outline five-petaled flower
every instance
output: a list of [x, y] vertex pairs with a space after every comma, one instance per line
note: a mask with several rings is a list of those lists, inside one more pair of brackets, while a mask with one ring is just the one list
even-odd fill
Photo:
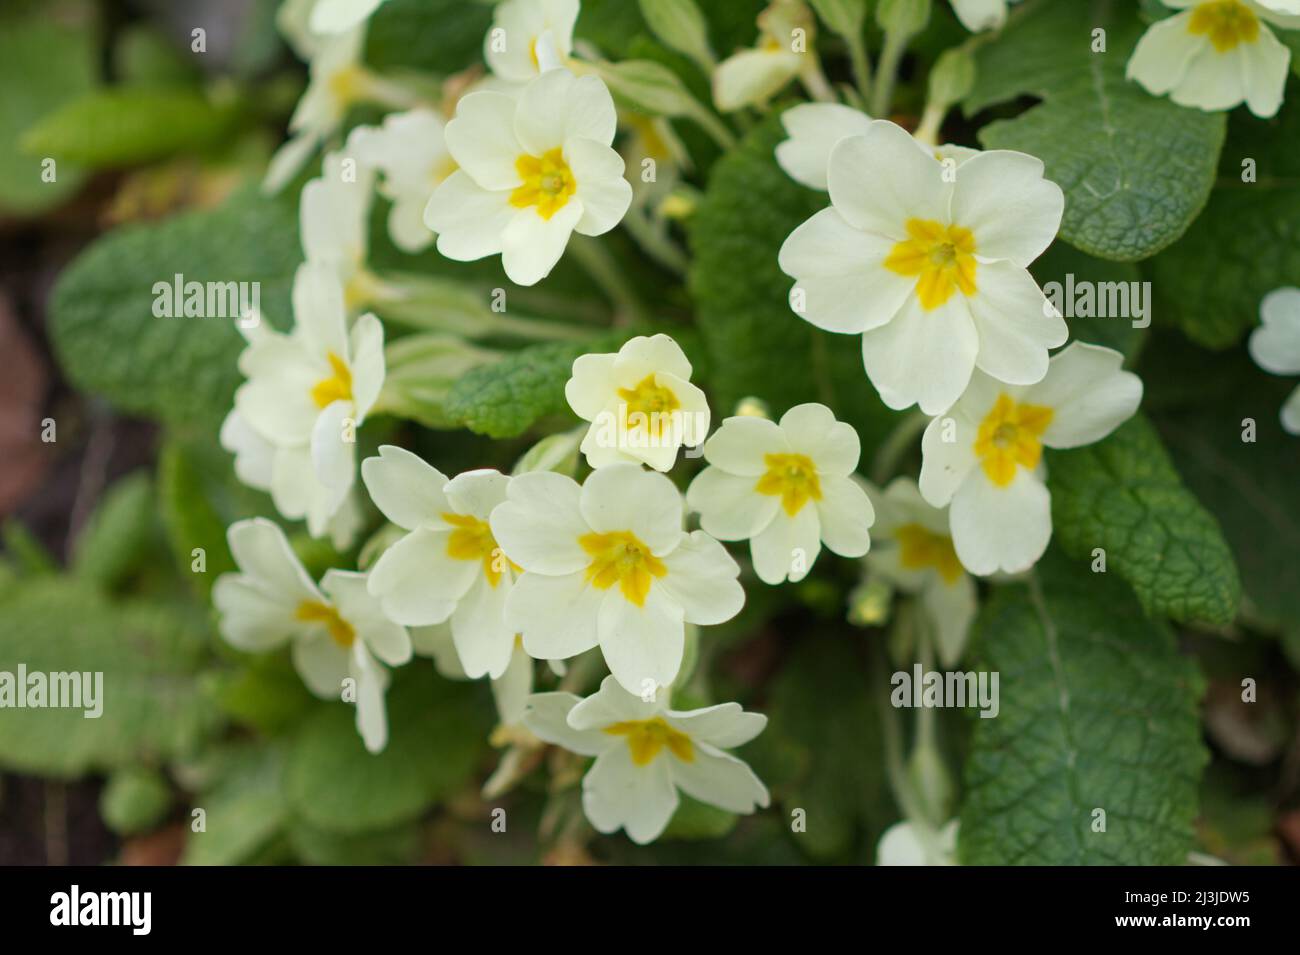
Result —
[[578, 416], [592, 423], [579, 447], [593, 469], [615, 462], [641, 462], [661, 472], [671, 469], [681, 445], [695, 446], [701, 443], [709, 430], [710, 413], [704, 393], [689, 381], [693, 368], [677, 343], [668, 335], [658, 334], [651, 337], [640, 336], [628, 340], [616, 354], [585, 354], [576, 359], [564, 392], [570, 406]]
[[1268, 24], [1284, 29], [1300, 29], [1300, 5], [1285, 12], [1286, 0], [1162, 0], [1167, 7], [1180, 8], [1182, 12], [1152, 24], [1138, 42], [1127, 65], [1127, 75], [1158, 96], [1168, 93], [1175, 103], [1208, 111], [1226, 110], [1244, 102], [1254, 115], [1266, 118], [1275, 115], [1282, 102], [1291, 52], [1270, 30]]
[[270, 521], [261, 518], [237, 522], [228, 529], [228, 542], [240, 572], [221, 575], [213, 585], [212, 600], [220, 615], [220, 632], [230, 645], [248, 652], [267, 652], [292, 641], [292, 660], [304, 682], [314, 694], [329, 700], [348, 697], [346, 680], [354, 681], [357, 728], [368, 750], [379, 753], [387, 742], [387, 721], [383, 702], [389, 676], [380, 662], [399, 667], [411, 658], [412, 646], [406, 629], [388, 618], [367, 590], [365, 574], [329, 569], [317, 588], [293, 552], [282, 530]]
[[380, 127], [356, 127], [349, 136], [349, 149], [364, 163], [375, 168], [382, 174], [378, 190], [392, 202], [387, 220], [389, 235], [395, 245], [409, 254], [419, 252], [434, 240], [423, 218], [428, 201], [436, 187], [456, 170], [456, 165], [446, 148], [444, 135], [445, 123], [438, 113], [425, 107], [404, 112], [389, 114]]
[[572, 50], [573, 33], [580, 10], [579, 0], [506, 0], [494, 10], [493, 24], [484, 42], [484, 56], [494, 74], [507, 82], [523, 83], [548, 70], [565, 65]]
[[1076, 342], [1052, 357], [1046, 378], [1031, 387], [1009, 387], [977, 371], [966, 393], [944, 417], [937, 417], [928, 425], [922, 440], [923, 461], [919, 483], [921, 494], [934, 507], [948, 506], [952, 541], [961, 564], [976, 575], [1025, 571], [1043, 555], [1051, 535], [1050, 494], [1044, 482], [1043, 448], [1073, 448], [1099, 441], [1134, 414], [1144, 391], [1139, 377], [1121, 369], [1123, 357], [1112, 349]]
[[505, 499], [509, 478], [492, 469], [469, 471], [450, 479], [409, 451], [395, 446], [382, 446], [379, 455], [362, 462], [363, 481], [377, 507], [390, 521], [409, 532], [385, 550], [370, 570], [368, 587], [391, 618], [407, 626], [426, 626], [450, 620], [450, 632], [465, 673], [470, 678], [503, 676], [510, 662], [517, 632], [506, 625], [503, 610], [514, 583], [516, 569], [497, 546], [488, 522], [492, 510]]
[[667, 477], [632, 464], [616, 463], [592, 472], [583, 485], [554, 472], [530, 472], [512, 478], [505, 501], [491, 512], [491, 531], [508, 558], [524, 570], [506, 601], [506, 623], [522, 634], [524, 648], [536, 659], [566, 659], [599, 645], [610, 671], [628, 691], [639, 694], [674, 682], [683, 660], [685, 623], [718, 624], [736, 615], [745, 600], [737, 564], [717, 541], [702, 531], [683, 531], [684, 505], [680, 493]]
[[583, 700], [569, 693], [547, 693], [531, 695], [524, 718], [525, 724], [537, 737], [581, 755], [596, 757], [582, 784], [584, 813], [599, 832], [612, 833], [621, 828], [638, 844], [650, 843], [662, 833], [679, 805], [678, 790], [697, 800], [736, 813], [749, 813], [769, 803], [768, 791], [746, 763], [725, 751], [750, 741], [765, 729], [766, 716], [745, 711], [735, 702], [686, 711], [669, 710], [665, 693], [647, 699], [627, 692], [613, 677], [606, 677], [597, 693]]
[[832, 149], [827, 178], [832, 205], [807, 220], [788, 237], [779, 253], [780, 268], [797, 281], [791, 292], [791, 307], [810, 323], [832, 332], [862, 334], [863, 361], [868, 376], [888, 407], [902, 409], [916, 403], [928, 415], [941, 413], [963, 393], [976, 367], [1011, 386], [1039, 382], [1047, 370], [1048, 348], [1063, 344], [1068, 333], [1063, 319], [1052, 309], [1026, 268], [1055, 238], [1065, 202], [1059, 186], [1043, 178], [1043, 163], [1029, 154], [998, 150], [980, 153], [958, 164], [946, 164], [892, 122], [872, 121], [866, 134], [841, 139]]
[[760, 579], [769, 584], [801, 580], [813, 566], [823, 542], [832, 551], [845, 557], [860, 557], [868, 552], [874, 512], [864, 488], [853, 476], [860, 454], [859, 436], [850, 425], [836, 421], [828, 407], [811, 402], [790, 408], [777, 423], [761, 417], [743, 416], [729, 417], [705, 444], [704, 455], [709, 464], [693, 481], [686, 496], [690, 507], [700, 513], [703, 530], [722, 540], [749, 540], [754, 569]]
[[521, 285], [532, 285], [548, 275], [562, 255], [573, 232], [592, 237], [606, 233], [619, 223], [631, 203], [632, 189], [624, 177], [624, 161], [611, 146], [616, 130], [616, 114], [611, 94], [600, 79], [590, 75], [579, 78], [560, 68], [539, 75], [523, 87], [517, 98], [490, 89], [470, 93], [459, 101], [455, 117], [444, 130], [448, 149], [459, 168], [435, 189], [425, 213], [425, 223], [438, 234], [437, 249], [449, 258], [467, 262], [500, 253], [508, 278]]

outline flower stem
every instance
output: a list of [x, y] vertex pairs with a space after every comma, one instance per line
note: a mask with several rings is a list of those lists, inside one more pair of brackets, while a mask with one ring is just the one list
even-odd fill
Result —
[[910, 39], [910, 34], [894, 31], [890, 31], [885, 34], [884, 44], [877, 67], [870, 113], [873, 118], [888, 118], [898, 69]]
[[662, 266], [678, 275], [685, 275], [690, 261], [681, 248], [675, 243], [645, 215], [643, 210], [634, 206], [625, 217], [622, 224], [644, 252]]
[[642, 321], [647, 317], [647, 310], [637, 294], [620, 270], [617, 264], [606, 248], [596, 238], [574, 234], [568, 246], [578, 262], [618, 311], [615, 324], [620, 324], [619, 318], [623, 319], [622, 323]]
[[871, 70], [869, 57], [862, 32], [860, 30], [856, 33], [845, 37], [848, 48], [855, 84], [864, 106], [870, 101], [871, 77]]
[[897, 423], [894, 429], [877, 450], [871, 473], [873, 482], [882, 487], [895, 472], [899, 462], [904, 454], [932, 419], [916, 409]]

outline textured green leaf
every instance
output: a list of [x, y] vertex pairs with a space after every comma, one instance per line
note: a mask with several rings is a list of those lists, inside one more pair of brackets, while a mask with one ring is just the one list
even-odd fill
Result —
[[21, 19], [0, 17], [0, 208], [22, 214], [34, 214], [67, 198], [82, 182], [85, 174], [71, 163], [57, 163], [55, 182], [42, 180], [42, 156], [32, 156], [19, 150], [19, 141], [25, 130], [64, 103], [90, 90], [96, 79], [96, 32], [91, 8], [87, 5], [72, 22], [51, 17], [38, 20], [39, 14]]
[[321, 707], [318, 717], [306, 721], [292, 743], [285, 770], [285, 794], [294, 813], [311, 825], [343, 834], [397, 825], [413, 819], [469, 781], [484, 748], [490, 722], [472, 685], [451, 683], [436, 677], [431, 666], [424, 665], [397, 672], [387, 696], [389, 738], [386, 748], [375, 756], [366, 752], [355, 726], [354, 707], [338, 703]]
[[[1110, 347], [1124, 354], [1128, 364], [1132, 364], [1145, 338], [1146, 330], [1134, 323], [1150, 322], [1150, 310], [1144, 320], [1135, 315], [1100, 315], [1095, 303], [1101, 298], [1110, 298], [1106, 286], [1123, 284], [1129, 287], [1130, 312], [1132, 309], [1132, 284], [1141, 280], [1137, 265], [1094, 258], [1058, 240], [1029, 269], [1048, 295], [1059, 294], [1072, 339]], [[1072, 288], [1074, 292], [1074, 306], [1082, 311], [1092, 311], [1090, 315], [1076, 314], [1064, 308]], [[1094, 303], [1090, 310], [1082, 298], [1081, 283], [1085, 283], [1091, 290]], [[1150, 296], [1142, 291], [1147, 308], [1151, 309]], [[1059, 283], [1059, 292], [1050, 283]]]
[[216, 711], [197, 689], [196, 676], [205, 656], [202, 638], [186, 620], [167, 608], [136, 602], [114, 603], [82, 584], [61, 577], [31, 579], [6, 597], [0, 609], [0, 670], [15, 674], [21, 662], [29, 672], [102, 672], [102, 716], [88, 719], [80, 708], [0, 709], [0, 763], [17, 771], [63, 777], [143, 762], [157, 762], [192, 751], [216, 724]]
[[688, 840], [717, 839], [728, 835], [735, 827], [739, 818], [737, 814], [701, 802], [683, 794], [679, 806], [660, 838], [664, 840]]
[[298, 820], [292, 820], [289, 829], [290, 844], [303, 863], [310, 865], [403, 865], [413, 863], [421, 850], [421, 830], [418, 823], [405, 823], [397, 826], [351, 834], [342, 834], [317, 828]]
[[[205, 598], [218, 575], [235, 569], [226, 538], [226, 525], [209, 500], [203, 482], [203, 476], [182, 445], [173, 441], [163, 447], [158, 464], [158, 492], [164, 526], [179, 571], [183, 577], [191, 580], [196, 592]], [[193, 572], [194, 558], [193, 551], [197, 548], [203, 550], [205, 569], [203, 573]]]
[[31, 156], [48, 156], [93, 168], [132, 165], [159, 159], [181, 152], [201, 152], [221, 143], [234, 130], [241, 113], [235, 104], [217, 104], [197, 90], [126, 87], [91, 92], [67, 103], [29, 129], [22, 137], [22, 149]]
[[[1188, 486], [1217, 517], [1235, 553], [1244, 592], [1243, 616], [1265, 629], [1300, 635], [1300, 496], [1300, 440], [1282, 430], [1278, 410], [1298, 381], [1272, 376], [1257, 368], [1242, 349], [1229, 354], [1212, 354], [1192, 347], [1175, 336], [1167, 336], [1141, 370], [1148, 383], [1147, 405]], [[1254, 442], [1243, 441], [1248, 422], [1254, 425]]]
[[1236, 564], [1216, 519], [1183, 484], [1151, 423], [1140, 414], [1103, 441], [1075, 450], [1049, 452], [1048, 469], [1054, 532], [1069, 555], [1090, 560], [1094, 548], [1104, 549], [1107, 570], [1127, 579], [1148, 613], [1169, 616], [1178, 621], [1225, 625], [1236, 616], [1241, 590]]
[[[1275, 119], [1265, 122], [1247, 114], [1233, 118], [1222, 157], [1219, 183], [1203, 213], [1181, 240], [1147, 264], [1157, 295], [1157, 321], [1177, 326], [1200, 345], [1223, 349], [1236, 343], [1258, 322], [1260, 300], [1279, 286], [1300, 284], [1300, 110], [1286, 107]], [[1300, 97], [1300, 81], [1292, 80], [1286, 93], [1290, 102]], [[1242, 177], [1252, 165], [1255, 182], [1242, 182]]]
[[289, 292], [300, 258], [294, 197], [271, 200], [251, 188], [236, 194], [217, 210], [188, 213], [160, 224], [123, 227], [95, 242], [61, 276], [52, 295], [51, 334], [63, 371], [77, 388], [104, 395], [120, 409], [215, 433], [230, 406], [240, 377], [236, 364], [243, 340], [229, 317], [161, 318], [153, 316], [155, 282], [171, 283], [177, 273], [187, 281], [260, 282], [260, 305], [265, 318], [285, 328], [290, 321]]
[[566, 411], [567, 407], [563, 387], [571, 375], [573, 361], [585, 352], [615, 351], [632, 333], [613, 333], [588, 343], [549, 343], [527, 346], [496, 362], [475, 368], [458, 380], [447, 395], [443, 409], [446, 418], [475, 432], [495, 438], [513, 437], [522, 434], [542, 417]]
[[148, 558], [157, 539], [157, 524], [155, 519], [153, 482], [146, 472], [140, 471], [119, 480], [107, 491], [79, 536], [73, 554], [72, 573], [106, 590], [116, 589]]
[[[959, 851], [963, 863], [975, 865], [1183, 864], [1192, 845], [1199, 775], [1208, 757], [1200, 740], [1197, 704], [1204, 684], [1193, 662], [1179, 654], [1170, 629], [1143, 616], [1140, 606], [1121, 582], [1050, 553], [1029, 582], [997, 589], [978, 617], [973, 638], [979, 669], [999, 674], [1000, 710], [996, 718], [975, 718], [961, 816]], [[1105, 811], [1105, 831], [1094, 831], [1094, 812]]]
[[[1225, 130], [1224, 115], [1182, 108], [1124, 79], [1125, 64], [1143, 28], [1130, 5], [1102, 0], [1075, 0], [1069, 3], [1036, 1], [1036, 6], [1018, 15], [997, 40], [979, 49], [976, 86], [963, 105], [968, 117], [987, 107], [1030, 94], [1044, 101], [1012, 119], [993, 121], [979, 130], [984, 147], [1024, 151], [1043, 159], [1047, 177], [1061, 185], [1067, 198], [1060, 236], [1084, 251], [1103, 258], [1125, 261], [1146, 258], [1179, 238], [1203, 207], [1210, 191]], [[1092, 31], [1106, 29], [1106, 53], [1091, 53]]]
[[444, 76], [453, 74], [481, 61], [483, 43], [492, 19], [491, 6], [479, 3], [469, 3], [464, 0], [388, 0], [371, 17], [367, 30], [365, 56], [366, 63], [379, 70], [402, 69], [425, 71]]
[[778, 250], [790, 232], [827, 204], [826, 196], [798, 185], [777, 166], [773, 150], [785, 135], [775, 114], [748, 134], [737, 149], [715, 163], [704, 197], [691, 221], [690, 238], [694, 256], [689, 281], [712, 374], [709, 385], [717, 419], [730, 415], [741, 398], [758, 395], [769, 403], [774, 416], [801, 402], [820, 401], [857, 428], [865, 448], [871, 448], [890, 430], [899, 416], [884, 407], [863, 371], [859, 336], [835, 336], [815, 328], [790, 310], [788, 298], [793, 281], [777, 265]]

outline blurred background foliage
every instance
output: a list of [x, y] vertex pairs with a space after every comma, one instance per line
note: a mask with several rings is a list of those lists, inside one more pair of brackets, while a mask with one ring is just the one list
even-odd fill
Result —
[[[845, 610], [861, 572], [852, 562], [823, 558], [816, 576], [777, 590], [751, 586], [742, 616], [707, 633], [687, 692], [702, 702], [734, 698], [769, 715], [769, 729], [742, 753], [773, 791], [774, 808], [744, 819], [687, 800], [661, 841], [647, 848], [585, 832], [575, 788], [548, 793], [548, 778], [575, 779], [570, 756], [548, 752], [549, 768], [497, 800], [479, 795], [501, 752], [489, 743], [494, 717], [488, 685], [448, 682], [423, 657], [396, 672], [388, 700], [391, 740], [382, 755], [365, 754], [346, 706], [312, 698], [284, 656], [247, 657], [218, 640], [207, 596], [215, 576], [233, 567], [223, 534], [234, 519], [275, 513], [267, 496], [239, 485], [215, 435], [238, 381], [239, 336], [228, 323], [154, 319], [151, 285], [172, 278], [261, 281], [263, 309], [274, 324], [288, 326], [288, 288], [299, 261], [295, 186], [271, 200], [256, 189], [306, 77], [274, 28], [276, 0], [9, 0], [0, 14], [0, 355], [0, 669], [103, 670], [112, 702], [97, 721], [72, 710], [0, 711], [0, 863], [497, 863], [570, 862], [774, 864], [872, 862], [879, 833], [898, 818], [884, 767], [899, 751], [875, 703], [889, 688], [884, 630], [850, 625]], [[1300, 858], [1300, 743], [1297, 738], [1296, 670], [1300, 665], [1300, 444], [1272, 435], [1288, 383], [1259, 374], [1239, 344], [1270, 271], [1221, 273], [1224, 222], [1238, 215], [1221, 191], [1182, 241], [1139, 263], [1103, 261], [1059, 242], [1034, 268], [1041, 282], [1071, 272], [1103, 279], [1152, 278], [1169, 301], [1152, 330], [1075, 323], [1075, 336], [1119, 347], [1148, 382], [1146, 409], [1187, 485], [1220, 522], [1240, 571], [1246, 600], [1236, 621], [1214, 629], [1179, 627], [1179, 647], [1196, 655], [1206, 684], [1200, 713], [1211, 758], [1201, 786], [1197, 849], [1233, 863], [1270, 864]], [[624, 234], [606, 237], [623, 270], [701, 369], [719, 418], [748, 396], [762, 393], [776, 411], [802, 400], [827, 400], [876, 448], [897, 422], [864, 381], [857, 350], [789, 318], [775, 246], [823, 201], [782, 176], [770, 156], [779, 126], [760, 117], [727, 158], [688, 120], [674, 124], [697, 163], [689, 180], [706, 191], [688, 231], [695, 266], [685, 285], [640, 255]], [[363, 448], [395, 440], [451, 473], [476, 466], [508, 469], [538, 437], [571, 420], [558, 390], [576, 353], [615, 346], [635, 329], [607, 330], [616, 309], [580, 270], [565, 262], [537, 289], [510, 289], [512, 307], [593, 329], [588, 344], [534, 345], [487, 340], [488, 366], [433, 382], [438, 430], [377, 419], [362, 432]], [[470, 0], [388, 0], [369, 26], [365, 60], [374, 67], [449, 76], [478, 63], [491, 5]], [[660, 60], [707, 100], [705, 78], [655, 39], [632, 0], [584, 0], [577, 36], [609, 56]], [[496, 261], [451, 264], [432, 251], [412, 258], [391, 247], [378, 199], [371, 234], [371, 266], [448, 277], [476, 296], [507, 284]], [[1000, 119], [1000, 145], [1035, 90], [1001, 81], [996, 63], [945, 138], [976, 145], [975, 128]], [[1276, 151], [1285, 164], [1300, 156], [1300, 88], [1278, 122], [1230, 124], [1222, 161], [1223, 181], [1236, 177], [1241, 149]], [[964, 35], [945, 9], [905, 60], [896, 119], [916, 121], [929, 62]], [[754, 41], [755, 0], [705, 1], [713, 48], [722, 55]], [[1243, 469], [1205, 421], [1231, 423], [1254, 415], [1277, 460]], [[312, 573], [356, 564], [361, 544], [342, 554], [296, 527], [291, 540]], [[945, 710], [941, 729], [952, 763], [965, 762], [971, 720]], [[1282, 191], [1250, 212], [1267, 232], [1295, 196]], [[1239, 702], [1243, 673], [1266, 683], [1253, 707]], [[507, 809], [506, 832], [490, 828], [494, 808]], [[57, 161], [56, 181], [41, 180], [43, 158]], [[819, 42], [836, 57], [844, 52], [828, 30]], [[194, 27], [205, 28], [205, 53], [192, 51]], [[796, 809], [806, 814], [807, 832], [791, 832]], [[1207, 143], [1224, 132], [1205, 122]]]

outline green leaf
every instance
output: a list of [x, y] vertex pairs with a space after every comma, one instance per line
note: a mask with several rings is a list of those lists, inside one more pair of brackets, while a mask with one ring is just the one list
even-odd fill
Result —
[[204, 683], [205, 688], [223, 712], [233, 720], [257, 729], [265, 734], [273, 734], [292, 726], [315, 707], [315, 700], [285, 656], [281, 654], [251, 655], [243, 667], [232, 672], [207, 674]]
[[[998, 674], [1000, 709], [996, 718], [975, 718], [965, 782], [958, 849], [963, 863], [975, 865], [1183, 864], [1192, 845], [1199, 776], [1208, 758], [1200, 739], [1197, 704], [1204, 685], [1194, 663], [1180, 654], [1169, 628], [1146, 617], [1123, 583], [1050, 553], [1027, 583], [998, 588], [977, 619], [974, 636], [979, 669]], [[1094, 831], [1098, 809], [1105, 812], [1105, 831]]]
[[1298, 382], [1269, 375], [1257, 367], [1242, 350], [1226, 354], [1211, 354], [1195, 348], [1175, 336], [1167, 336], [1141, 370], [1148, 385], [1148, 407], [1187, 484], [1218, 519], [1235, 553], [1244, 591], [1243, 617], [1266, 630], [1300, 636], [1300, 534], [1300, 440], [1280, 428], [1279, 408]]
[[617, 350], [633, 334], [620, 331], [587, 343], [549, 343], [527, 346], [496, 362], [475, 368], [458, 380], [447, 395], [443, 410], [447, 420], [493, 438], [515, 437], [523, 433], [541, 418], [568, 410], [563, 388], [571, 375], [573, 360], [585, 353]]
[[231, 317], [154, 317], [155, 283], [171, 284], [178, 273], [188, 282], [259, 282], [262, 315], [283, 328], [290, 323], [289, 295], [293, 274], [301, 260], [294, 198], [269, 199], [251, 187], [232, 196], [218, 209], [184, 214], [159, 224], [123, 227], [94, 242], [61, 276], [51, 298], [52, 341], [65, 374], [78, 389], [101, 394], [123, 411], [156, 417], [175, 425], [215, 433], [229, 409], [240, 377], [236, 364], [243, 342]]
[[286, 824], [288, 812], [281, 787], [282, 759], [278, 750], [270, 747], [246, 744], [218, 753], [219, 773], [195, 798], [194, 809], [203, 809], [203, 830], [193, 831], [194, 819], [192, 810], [188, 821], [190, 825], [181, 862], [188, 865], [231, 865], [246, 861], [267, 844]]
[[[1040, 1], [1015, 18], [1000, 37], [978, 50], [976, 86], [963, 105], [967, 116], [1027, 94], [1044, 101], [1009, 120], [997, 120], [981, 128], [978, 138], [986, 148], [1020, 150], [1043, 159], [1047, 176], [1065, 190], [1066, 204], [1060, 236], [1093, 256], [1123, 261], [1144, 259], [1176, 240], [1194, 220], [1208, 198], [1225, 132], [1224, 115], [1180, 107], [1125, 79], [1125, 65], [1143, 27], [1129, 5], [1093, 0], [1065, 3]], [[1105, 29], [1106, 53], [1091, 52], [1092, 30]]]
[[[1151, 316], [1152, 303], [1148, 285], [1138, 285], [1141, 275], [1136, 265], [1094, 258], [1063, 242], [1055, 242], [1029, 269], [1047, 295], [1066, 317], [1072, 339], [1110, 347], [1124, 354], [1129, 365], [1134, 361], [1145, 339]], [[1140, 295], [1146, 311], [1145, 317], [1136, 314], [1134, 295]], [[1100, 303], [1105, 303], [1105, 315], [1101, 314]]]
[[165, 777], [157, 771], [149, 768], [131, 767], [114, 772], [100, 796], [100, 813], [106, 825], [119, 835], [130, 835], [152, 829], [166, 816], [172, 801], [171, 789]]
[[[1234, 117], [1222, 158], [1219, 183], [1203, 213], [1180, 241], [1148, 263], [1157, 296], [1157, 319], [1162, 323], [1176, 325], [1190, 338], [1203, 346], [1219, 349], [1233, 345], [1258, 322], [1260, 300], [1277, 287], [1300, 283], [1300, 111], [1291, 107], [1267, 122], [1248, 115], [1242, 120]], [[1292, 81], [1287, 90], [1288, 98], [1300, 98], [1300, 81]], [[1253, 165], [1254, 182], [1242, 182], [1242, 178]]]
[[82, 183], [85, 174], [71, 163], [56, 163], [53, 183], [42, 178], [44, 156], [31, 156], [19, 150], [19, 139], [31, 125], [66, 102], [88, 91], [95, 84], [97, 56], [93, 8], [87, 5], [79, 8], [79, 15], [70, 19], [31, 16], [23, 19], [0, 16], [0, 208], [23, 215], [35, 214], [68, 198]]
[[305, 722], [293, 741], [285, 769], [285, 794], [294, 813], [311, 825], [339, 833], [357, 833], [410, 821], [469, 781], [482, 754], [491, 721], [472, 686], [437, 679], [431, 666], [422, 665], [397, 672], [387, 696], [389, 739], [382, 753], [371, 755], [365, 750], [355, 726], [355, 708], [339, 703], [321, 707], [318, 716]]
[[156, 538], [157, 525], [155, 520], [153, 483], [146, 471], [138, 471], [118, 481], [107, 491], [79, 536], [74, 549], [71, 569], [73, 574], [105, 590], [111, 591], [121, 586], [128, 578], [151, 554]]
[[[235, 568], [226, 537], [226, 526], [208, 498], [201, 473], [179, 442], [171, 441], [162, 448], [158, 464], [158, 491], [164, 527], [179, 571], [183, 577], [190, 579], [198, 595], [206, 598], [216, 577]], [[203, 550], [205, 571], [200, 573], [194, 571], [194, 549]]]
[[768, 730], [753, 743], [755, 771], [771, 786], [783, 819], [790, 825], [795, 810], [803, 810], [806, 831], [793, 833], [796, 845], [818, 862], [851, 861], [855, 849], [860, 853], [871, 849], [887, 824], [895, 817], [885, 775], [883, 740], [877, 715], [873, 705], [871, 679], [851, 650], [846, 633], [832, 631], [800, 642], [772, 685]]
[[1178, 621], [1224, 626], [1235, 618], [1240, 597], [1241, 585], [1233, 555], [1216, 520], [1184, 486], [1153, 426], [1140, 414], [1100, 443], [1072, 450], [1050, 452], [1047, 459], [1054, 532], [1068, 555], [1091, 561], [1096, 547], [1105, 551], [1106, 569], [1129, 581], [1147, 613], [1168, 616]]
[[20, 772], [65, 778], [142, 762], [158, 762], [193, 751], [218, 722], [215, 710], [199, 691], [195, 680], [205, 657], [204, 642], [191, 624], [168, 608], [137, 602], [114, 603], [84, 585], [65, 578], [49, 577], [25, 581], [23, 587], [7, 596], [0, 610], [0, 672], [17, 673], [19, 664], [25, 664], [27, 673], [102, 673], [99, 718], [86, 718], [84, 708], [0, 709], [0, 764]]
[[729, 834], [735, 827], [739, 818], [736, 814], [699, 801], [683, 794], [679, 805], [660, 838], [664, 840], [696, 840], [721, 838]]
[[366, 34], [365, 63], [378, 70], [402, 69], [428, 72], [443, 76], [451, 75], [481, 61], [483, 44], [492, 20], [492, 8], [482, 3], [468, 3], [463, 0], [387, 0], [370, 19]]
[[94, 168], [134, 165], [164, 158], [180, 152], [202, 152], [219, 144], [231, 134], [241, 115], [237, 104], [217, 104], [197, 90], [125, 87], [90, 92], [64, 105], [24, 133], [21, 146], [31, 156], [48, 156]]
[[358, 833], [342, 834], [317, 828], [299, 820], [292, 820], [289, 830], [290, 844], [303, 863], [309, 865], [406, 865], [414, 862], [421, 849], [421, 829], [417, 823], [406, 823], [396, 826]]
[[835, 336], [817, 329], [790, 310], [788, 298], [793, 281], [777, 265], [778, 250], [790, 232], [827, 204], [827, 197], [794, 183], [775, 163], [774, 148], [785, 135], [775, 114], [751, 131], [737, 148], [715, 164], [705, 194], [691, 222], [690, 239], [694, 254], [689, 282], [712, 374], [710, 381], [711, 403], [718, 421], [731, 414], [741, 398], [761, 395], [776, 416], [794, 404], [819, 400], [858, 429], [864, 448], [870, 449], [890, 431], [899, 416], [883, 406], [863, 371], [859, 336]]

